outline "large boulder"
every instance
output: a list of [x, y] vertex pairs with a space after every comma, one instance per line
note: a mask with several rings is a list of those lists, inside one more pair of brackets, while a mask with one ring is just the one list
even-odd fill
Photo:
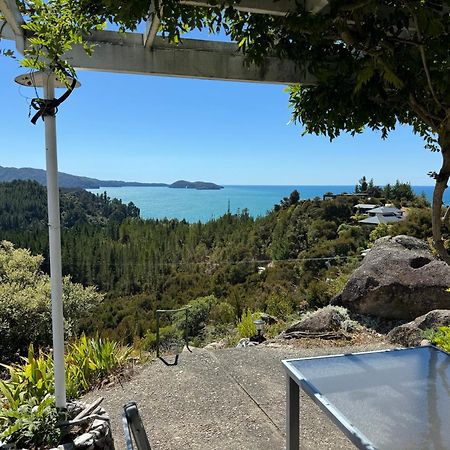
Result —
[[425, 242], [413, 237], [401, 235], [393, 237], [388, 236], [378, 239], [363, 261], [360, 267], [353, 273], [343, 291], [332, 302], [359, 313], [392, 319], [411, 320], [428, 312], [435, 309], [450, 309], [450, 293], [446, 291], [450, 286], [450, 266], [443, 262], [435, 259]]
[[450, 326], [450, 310], [434, 310], [430, 312], [415, 319], [415, 320], [400, 326], [394, 328], [387, 334], [388, 340], [392, 343], [399, 344], [403, 346], [414, 346], [419, 345], [423, 338], [423, 331], [427, 329], [435, 329], [442, 326]]

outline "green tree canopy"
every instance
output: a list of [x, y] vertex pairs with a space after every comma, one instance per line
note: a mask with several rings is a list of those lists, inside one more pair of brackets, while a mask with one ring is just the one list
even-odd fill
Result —
[[[29, 344], [33, 343], [37, 345], [47, 346], [51, 344], [51, 310], [50, 277], [41, 271], [42, 257], [32, 255], [29, 250], [15, 248], [10, 242], [0, 240], [0, 362], [7, 362], [17, 351], [24, 355]], [[69, 277], [65, 277], [63, 281], [63, 295], [66, 337], [70, 338], [76, 336], [81, 321], [87, 317], [103, 297], [92, 287], [85, 288], [80, 284], [72, 283]]]

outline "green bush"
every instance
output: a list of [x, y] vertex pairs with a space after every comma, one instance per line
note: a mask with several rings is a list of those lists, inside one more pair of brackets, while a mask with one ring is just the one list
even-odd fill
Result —
[[[45, 445], [57, 444], [60, 436], [60, 432], [56, 425], [58, 418], [53, 394], [54, 390], [53, 359], [51, 354], [40, 351], [36, 356], [33, 345], [29, 346], [28, 357], [23, 357], [24, 364], [2, 365], [9, 370], [10, 377], [7, 381], [0, 380], [0, 441], [16, 444], [20, 448], [41, 448]], [[120, 346], [115, 342], [97, 337], [89, 338], [84, 337], [68, 345], [65, 358], [66, 368], [66, 381], [67, 397], [76, 398], [103, 379], [128, 365], [131, 348]]]
[[[0, 361], [7, 362], [11, 360], [16, 352], [25, 354], [30, 343], [41, 346], [50, 346], [52, 341], [51, 328], [51, 308], [50, 277], [40, 270], [43, 260], [42, 256], [34, 256], [27, 250], [14, 248], [13, 244], [3, 240], [0, 245]], [[78, 334], [81, 321], [90, 314], [95, 306], [101, 301], [102, 297], [93, 287], [85, 288], [79, 284], [71, 283], [70, 278], [65, 277], [63, 283], [63, 295], [66, 338], [73, 338]]]
[[103, 379], [114, 372], [123, 368], [128, 365], [132, 350], [130, 347], [120, 346], [117, 342], [107, 339], [98, 337], [92, 338], [87, 338], [83, 335], [80, 339], [68, 345], [68, 352], [65, 359], [67, 371], [67, 395], [72, 398], [76, 398]]
[[379, 223], [370, 233], [369, 238], [370, 243], [372, 244], [378, 239], [382, 237], [388, 236], [393, 234], [393, 228], [392, 224], [383, 223]]
[[252, 320], [254, 320], [252, 312], [248, 309], [244, 311], [239, 322], [237, 324], [237, 329], [239, 334], [241, 338], [249, 338], [256, 335], [257, 333], [256, 327]]
[[[179, 347], [184, 342], [183, 329], [178, 329], [173, 325], [168, 325], [160, 328], [160, 348], [164, 350], [166, 349], [168, 350], [174, 347], [175, 345]], [[156, 351], [156, 334], [149, 330], [148, 330], [141, 341], [141, 349], [148, 351]]]
[[212, 325], [219, 326], [221, 325], [224, 326], [235, 322], [235, 311], [233, 307], [228, 302], [222, 301], [212, 307], [209, 318]]
[[59, 417], [55, 404], [55, 400], [52, 395], [48, 394], [40, 399], [31, 397], [23, 401], [18, 401], [7, 405], [3, 404], [0, 413], [0, 440], [8, 444], [14, 444], [19, 448], [43, 448], [43, 446], [57, 446], [61, 437], [61, 430], [57, 425]]
[[285, 320], [288, 316], [292, 314], [293, 310], [292, 304], [289, 300], [285, 295], [281, 295], [271, 294], [266, 302], [266, 312], [271, 315], [283, 320]]
[[[195, 337], [201, 334], [208, 323], [211, 310], [218, 301], [214, 294], [209, 296], [196, 298], [188, 303], [189, 308], [187, 314], [187, 331], [189, 337]], [[186, 315], [185, 311], [179, 312], [175, 323], [177, 328], [184, 331], [186, 324]]]
[[320, 308], [325, 306], [329, 304], [331, 297], [329, 291], [329, 287], [328, 283], [324, 280], [318, 279], [320, 280], [313, 279], [308, 285], [305, 293], [307, 302], [310, 307], [316, 308]]
[[267, 338], [271, 339], [276, 337], [282, 333], [286, 329], [288, 325], [285, 321], [280, 321], [271, 325], [266, 325], [264, 331], [264, 336]]
[[0, 389], [4, 397], [10, 406], [21, 400], [26, 401], [35, 398], [40, 402], [45, 396], [54, 391], [53, 368], [53, 360], [51, 356], [40, 352], [36, 357], [33, 345], [30, 345], [27, 357], [22, 357], [24, 364], [20, 365], [2, 365], [9, 370], [10, 379], [7, 381], [0, 380]]
[[439, 327], [437, 330], [426, 330], [423, 336], [430, 340], [430, 342], [445, 351], [450, 353], [450, 326]]
[[[76, 398], [98, 383], [102, 379], [118, 370], [123, 368], [128, 364], [132, 349], [128, 347], [123, 347], [112, 341], [98, 337], [90, 338], [84, 336], [68, 345], [65, 357], [66, 375], [66, 389], [68, 398]], [[14, 401], [32, 399], [41, 400], [49, 394], [53, 394], [54, 389], [53, 358], [52, 354], [40, 351], [36, 356], [33, 345], [30, 345], [27, 357], [22, 357], [24, 364], [3, 365], [9, 372], [9, 379], [5, 381], [0, 380], [0, 388], [3, 398], [9, 404]]]

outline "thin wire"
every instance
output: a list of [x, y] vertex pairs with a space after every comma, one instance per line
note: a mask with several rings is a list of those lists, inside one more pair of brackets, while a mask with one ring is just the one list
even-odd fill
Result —
[[[211, 262], [213, 261], [191, 262], [183, 262], [161, 263], [148, 262], [136, 263], [127, 262], [122, 264], [118, 263], [113, 263], [105, 264], [102, 260], [99, 265], [101, 267], [124, 267], [128, 266], [137, 267], [147, 266], [148, 267], [194, 267], [204, 265], [221, 266], [247, 264], [274, 264], [295, 263], [311, 261], [320, 261], [329, 262], [335, 260], [358, 260], [363, 258], [363, 255], [356, 256], [338, 256], [328, 257], [306, 258], [297, 259], [275, 260], [253, 260], [231, 261]], [[94, 260], [94, 265], [97, 264]]]
[[35, 92], [35, 96], [36, 98], [40, 98], [39, 95], [36, 84], [34, 80], [35, 80], [34, 75], [35, 71], [32, 69], [30, 69], [29, 74], [32, 81], [34, 90]]
[[32, 86], [34, 89], [35, 93], [35, 97], [31, 97], [22, 94], [22, 90], [24, 86], [20, 85], [19, 84], [18, 91], [19, 95], [26, 100], [26, 103], [29, 109], [29, 113], [28, 116], [31, 117], [31, 107], [32, 109], [31, 101], [35, 98], [40, 98], [39, 93], [37, 89], [36, 84], [34, 80], [34, 76], [35, 70], [31, 69], [27, 72], [32, 82]]

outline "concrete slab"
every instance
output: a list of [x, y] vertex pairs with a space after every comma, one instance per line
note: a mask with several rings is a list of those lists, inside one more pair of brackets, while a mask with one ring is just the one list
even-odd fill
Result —
[[[183, 353], [177, 366], [168, 367], [158, 360], [145, 365], [129, 380], [113, 387], [92, 392], [85, 397], [87, 401], [99, 396], [105, 396], [104, 407], [110, 413], [117, 450], [125, 447], [120, 416], [123, 404], [132, 400], [137, 401], [153, 450], [199, 449], [256, 450], [284, 450], [285, 390], [285, 380], [281, 359], [353, 351], [364, 351], [372, 349], [368, 347], [304, 349], [259, 347], [211, 351], [195, 349], [193, 353]], [[318, 450], [353, 449], [352, 445], [346, 438], [318, 409], [308, 398], [302, 398], [301, 411], [302, 448]]]

